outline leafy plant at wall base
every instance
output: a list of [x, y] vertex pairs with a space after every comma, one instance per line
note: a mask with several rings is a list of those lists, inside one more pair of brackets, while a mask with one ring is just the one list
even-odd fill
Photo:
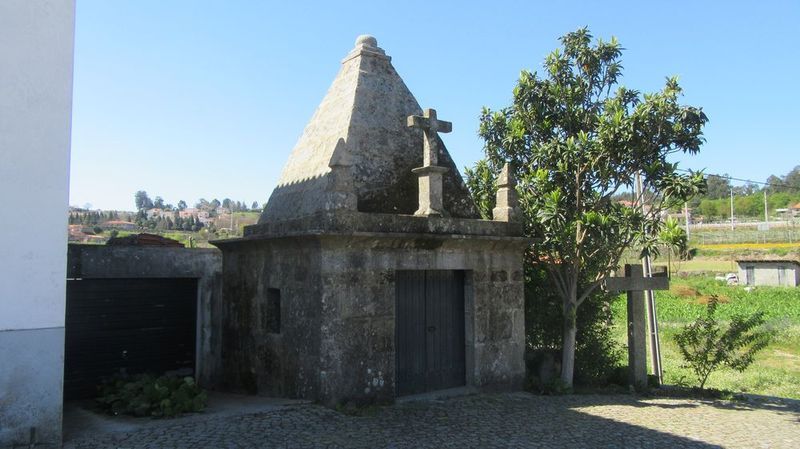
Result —
[[147, 374], [130, 377], [115, 377], [99, 387], [99, 396], [96, 401], [100, 408], [106, 413], [116, 415], [123, 414], [141, 417], [147, 416], [156, 417], [173, 417], [185, 413], [202, 411], [206, 407], [207, 401], [207, 394], [197, 385], [192, 377], [155, 376]]
[[734, 315], [726, 329], [716, 320], [716, 312], [719, 300], [714, 294], [708, 302], [705, 314], [683, 328], [674, 338], [683, 357], [698, 379], [699, 387], [703, 389], [711, 373], [721, 368], [727, 367], [742, 372], [753, 362], [755, 354], [766, 347], [771, 339], [771, 333], [760, 329], [765, 321], [763, 311], [746, 316], [742, 315]]

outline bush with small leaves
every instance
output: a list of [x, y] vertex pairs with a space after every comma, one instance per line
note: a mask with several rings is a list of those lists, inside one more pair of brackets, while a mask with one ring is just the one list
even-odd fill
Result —
[[202, 411], [206, 407], [207, 399], [206, 393], [197, 385], [192, 377], [184, 377], [164, 376], [158, 377], [148, 374], [144, 374], [131, 377], [127, 376], [113, 378], [99, 387], [99, 396], [96, 401], [100, 408], [106, 413], [115, 415], [124, 414], [142, 417], [146, 416], [157, 417], [173, 417], [185, 413]]
[[686, 326], [674, 337], [687, 366], [694, 372], [699, 383], [699, 388], [703, 389], [711, 373], [721, 368], [730, 368], [741, 372], [753, 363], [755, 354], [766, 347], [770, 342], [772, 334], [761, 327], [765, 321], [763, 311], [748, 315], [734, 315], [726, 329], [717, 321], [716, 312], [719, 300], [715, 294], [708, 302], [705, 314]]

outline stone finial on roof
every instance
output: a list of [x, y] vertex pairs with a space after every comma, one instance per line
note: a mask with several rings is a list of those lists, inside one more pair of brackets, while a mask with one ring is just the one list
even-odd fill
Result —
[[358, 36], [355, 43], [356, 47], [361, 46], [378, 47], [377, 43], [377, 39], [373, 36], [368, 34]]
[[391, 58], [386, 55], [385, 51], [378, 46], [377, 39], [371, 35], [365, 34], [357, 36], [354, 49], [341, 61], [344, 63], [351, 59], [360, 56], [376, 56], [382, 59], [391, 60]]
[[419, 208], [414, 214], [420, 216], [442, 216], [446, 214], [443, 206], [442, 177], [443, 173], [448, 172], [447, 168], [438, 166], [438, 157], [439, 153], [438, 142], [438, 132], [449, 133], [453, 129], [450, 122], [438, 120], [435, 109], [425, 109], [423, 116], [414, 115], [407, 117], [407, 126], [423, 129], [423, 166], [411, 170], [418, 175], [419, 191]]
[[515, 221], [518, 217], [518, 196], [516, 190], [516, 181], [511, 171], [509, 163], [505, 163], [497, 180], [498, 189], [496, 195], [496, 206], [493, 210], [493, 220], [498, 221], [507, 221], [505, 222]]
[[349, 167], [353, 165], [352, 157], [347, 149], [346, 141], [342, 138], [339, 138], [333, 151], [330, 161], [328, 165], [330, 168], [345, 167]]
[[349, 210], [353, 211], [357, 210], [357, 196], [354, 185], [352, 169], [353, 164], [352, 159], [347, 149], [347, 145], [344, 139], [340, 138], [337, 142], [330, 160], [329, 165], [331, 172], [327, 175], [329, 178], [329, 184], [327, 189], [327, 200], [325, 204], [325, 210]]

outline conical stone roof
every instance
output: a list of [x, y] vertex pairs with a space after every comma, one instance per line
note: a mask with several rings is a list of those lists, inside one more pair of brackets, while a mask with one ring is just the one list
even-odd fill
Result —
[[[371, 36], [359, 36], [355, 47], [344, 59], [339, 73], [296, 144], [277, 184], [258, 223], [276, 222], [310, 216], [325, 209], [333, 183], [329, 180], [332, 166], [345, 159], [352, 172], [352, 187], [357, 198], [357, 211], [369, 213], [413, 214], [418, 206], [418, 180], [411, 170], [423, 164], [423, 135], [420, 129], [407, 127], [407, 116], [422, 114], [422, 109], [392, 65], [390, 59]], [[453, 161], [440, 139], [439, 165], [448, 168], [443, 181], [444, 208], [452, 218], [479, 218], [475, 205]]]

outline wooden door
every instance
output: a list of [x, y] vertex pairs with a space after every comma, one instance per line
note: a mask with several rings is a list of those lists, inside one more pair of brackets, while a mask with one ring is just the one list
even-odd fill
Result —
[[398, 271], [396, 275], [396, 348], [397, 395], [406, 395], [461, 386], [465, 384], [465, 333], [464, 310], [464, 275], [462, 271], [442, 270]]

